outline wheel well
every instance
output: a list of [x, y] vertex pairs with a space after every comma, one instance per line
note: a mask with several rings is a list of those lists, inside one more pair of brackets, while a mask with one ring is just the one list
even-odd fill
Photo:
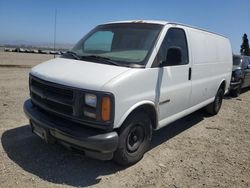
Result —
[[143, 111], [148, 114], [149, 117], [152, 123], [152, 128], [155, 129], [156, 129], [157, 125], [157, 120], [158, 122], [157, 115], [156, 111], [153, 105], [147, 104], [143, 104], [145, 105], [142, 105], [138, 107], [131, 112], [129, 116], [133, 113], [135, 113], [139, 111]]
[[219, 88], [222, 88], [224, 91], [225, 93], [226, 87], [226, 81], [224, 80], [221, 84]]

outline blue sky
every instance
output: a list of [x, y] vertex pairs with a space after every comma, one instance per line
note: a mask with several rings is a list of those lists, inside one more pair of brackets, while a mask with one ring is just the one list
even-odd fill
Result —
[[231, 41], [234, 53], [239, 53], [243, 33], [247, 33], [250, 39], [250, 0], [195, 0], [191, 1], [177, 0], [122, 0], [32, 0], [0, 0], [0, 43], [11, 41], [44, 42], [53, 42], [54, 22], [54, 13], [57, 8], [57, 43], [76, 43], [82, 36], [96, 25], [105, 22], [132, 19], [157, 19], [175, 21], [199, 27], [222, 34], [228, 37]]

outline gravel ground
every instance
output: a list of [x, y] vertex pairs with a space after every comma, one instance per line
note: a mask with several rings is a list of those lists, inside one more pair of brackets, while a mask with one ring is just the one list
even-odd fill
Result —
[[6, 66], [22, 66], [31, 67], [42, 62], [53, 58], [55, 56], [48, 54], [29, 54], [25, 53], [7, 52], [0, 52], [0, 65], [1, 67]]
[[[0, 187], [66, 187], [70, 186], [83, 187], [87, 186], [100, 187], [170, 187], [174, 188], [179, 187], [250, 187], [250, 91], [246, 90], [237, 98], [225, 97], [222, 108], [219, 114], [211, 118], [201, 110], [194, 113], [154, 133], [151, 148], [140, 162], [128, 168], [122, 168], [118, 166], [111, 161], [99, 161], [88, 158], [78, 153], [70, 151], [59, 145], [49, 145], [45, 143], [39, 138], [31, 133], [26, 119], [23, 112], [22, 107], [24, 100], [28, 98], [28, 78], [29, 68], [18, 68], [14, 67], [10, 68], [0, 66], [0, 135], [1, 139], [0, 152]], [[4, 61], [8, 63], [9, 58], [11, 64], [21, 64], [26, 61], [28, 65], [35, 65], [31, 62], [37, 54], [13, 54], [7, 58], [7, 56], [0, 53], [0, 62], [3, 62], [2, 56], [6, 57]], [[46, 60], [48, 55], [40, 56], [35, 62]]]

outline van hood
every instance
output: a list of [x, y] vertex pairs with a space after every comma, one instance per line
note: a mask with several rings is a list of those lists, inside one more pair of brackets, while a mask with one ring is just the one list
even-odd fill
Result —
[[97, 63], [77, 60], [61, 58], [57, 58], [45, 62], [36, 66], [31, 70], [31, 74], [34, 76], [44, 80], [64, 85], [83, 89], [96, 90], [102, 90], [102, 86], [113, 79], [117, 77], [123, 73], [131, 69], [131, 68]]

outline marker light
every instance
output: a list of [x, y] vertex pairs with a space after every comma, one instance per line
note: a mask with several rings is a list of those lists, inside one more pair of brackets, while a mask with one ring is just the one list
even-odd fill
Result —
[[109, 121], [111, 118], [111, 101], [110, 97], [106, 96], [105, 95], [102, 99], [102, 111], [101, 116], [102, 114], [102, 120], [105, 121]]

